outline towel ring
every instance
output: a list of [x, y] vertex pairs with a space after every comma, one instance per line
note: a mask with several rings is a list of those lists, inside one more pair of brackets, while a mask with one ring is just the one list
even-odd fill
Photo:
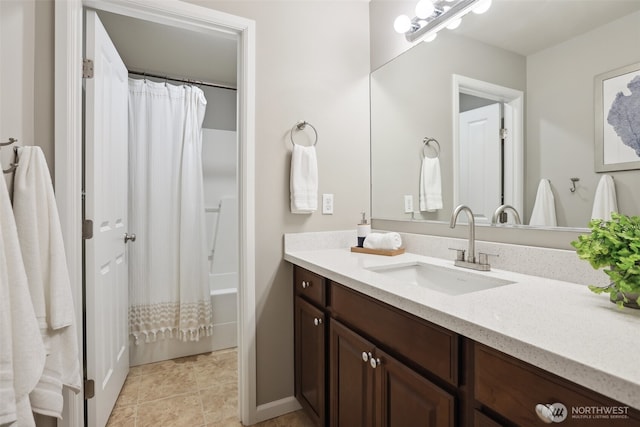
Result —
[[441, 148], [439, 143], [436, 139], [428, 137], [423, 138], [423, 145], [424, 143], [423, 150], [423, 157], [427, 157], [425, 150], [427, 146], [429, 146], [432, 142], [436, 144], [433, 148], [436, 154], [435, 158], [439, 158], [440, 150]]
[[314, 126], [309, 123], [305, 121], [299, 121], [291, 128], [290, 133], [290, 140], [293, 146], [297, 144], [294, 141], [293, 134], [295, 130], [304, 130], [307, 125], [311, 127], [315, 135], [315, 139], [312, 145], [313, 146], [317, 145], [318, 138], [318, 133]]

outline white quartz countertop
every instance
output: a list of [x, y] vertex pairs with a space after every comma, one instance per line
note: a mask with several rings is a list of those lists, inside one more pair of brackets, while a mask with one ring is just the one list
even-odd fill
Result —
[[495, 269], [475, 273], [516, 282], [505, 286], [454, 296], [405, 283], [367, 269], [378, 266], [417, 261], [453, 268], [453, 261], [407, 253], [392, 257], [353, 253], [349, 249], [285, 250], [284, 259], [327, 278], [508, 354], [610, 397], [640, 410], [640, 310], [620, 309], [609, 301], [607, 295], [595, 295], [582, 285]]

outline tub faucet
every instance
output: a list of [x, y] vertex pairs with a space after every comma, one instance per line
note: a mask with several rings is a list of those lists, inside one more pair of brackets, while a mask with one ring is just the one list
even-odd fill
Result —
[[[492, 222], [491, 220], [492, 225], [498, 223], [501, 216], [506, 210], [510, 210], [513, 212], [515, 224], [521, 224], [521, 220], [519, 214], [515, 208], [511, 205], [503, 204], [496, 209], [492, 217]], [[502, 222], [507, 222], [505, 221], [499, 221]]]
[[490, 266], [487, 261], [487, 254], [483, 253], [479, 254], [479, 262], [476, 262], [475, 251], [475, 222], [472, 210], [467, 205], [458, 205], [452, 214], [450, 224], [450, 228], [455, 228], [458, 216], [462, 210], [466, 212], [469, 222], [469, 231], [468, 248], [466, 258], [463, 250], [456, 250], [458, 254], [454, 263], [454, 265], [461, 267], [484, 271], [490, 271]]

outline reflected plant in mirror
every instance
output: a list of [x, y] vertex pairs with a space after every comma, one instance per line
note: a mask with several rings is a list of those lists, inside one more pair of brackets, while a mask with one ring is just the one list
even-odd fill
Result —
[[[640, 1], [514, 1], [493, 0], [491, 8], [483, 15], [467, 14], [455, 30], [440, 29], [437, 39], [430, 43], [407, 44], [407, 50], [371, 73], [371, 151], [372, 215], [373, 219], [448, 221], [455, 206], [466, 203], [477, 214], [476, 223], [490, 223], [495, 209], [504, 204], [515, 207], [524, 225], [530, 224], [541, 182], [549, 183], [550, 192], [546, 195], [558, 227], [587, 227], [595, 210], [596, 190], [603, 174], [595, 172], [594, 80], [596, 76], [640, 61], [640, 52], [637, 48], [640, 24]], [[438, 158], [440, 164], [442, 209], [421, 211], [416, 203], [413, 212], [406, 212], [406, 197], [419, 198], [424, 136], [436, 138], [441, 146]], [[614, 178], [618, 212], [629, 215], [640, 214], [640, 194], [636, 191], [640, 170], [607, 171]], [[478, 111], [482, 108], [495, 110], [493, 119]], [[638, 95], [629, 89], [622, 94], [626, 100]], [[506, 224], [515, 224], [515, 217], [509, 210]]]

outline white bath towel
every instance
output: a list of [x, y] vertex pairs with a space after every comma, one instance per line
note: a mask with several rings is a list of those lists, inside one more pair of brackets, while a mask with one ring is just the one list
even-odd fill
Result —
[[601, 177], [595, 193], [591, 218], [596, 219], [603, 219], [608, 221], [611, 220], [611, 213], [614, 212], [618, 213], [617, 200], [614, 181], [612, 177], [606, 174]]
[[62, 390], [63, 383], [78, 393], [81, 387], [76, 330], [74, 322], [74, 307], [60, 223], [49, 170], [40, 147], [21, 147], [18, 152], [19, 167], [15, 174], [13, 206], [16, 218], [16, 223], [33, 305], [47, 353], [47, 358], [41, 379], [30, 397], [33, 411], [44, 415], [60, 417], [63, 405]]
[[291, 212], [297, 214], [308, 214], [317, 211], [318, 189], [318, 173], [316, 152], [315, 147], [311, 146], [308, 147], [294, 144], [292, 152], [290, 177], [291, 207]]
[[[8, 324], [3, 321], [1, 326], [3, 338], [0, 353], [3, 367], [9, 362], [8, 349], [11, 353], [13, 390], [14, 402], [0, 400], [0, 418], [15, 418], [19, 427], [35, 425], [28, 394], [35, 388], [42, 374], [46, 356], [44, 346], [31, 300], [13, 212], [6, 186], [0, 182], [0, 272], [0, 288], [8, 290], [9, 298], [8, 302], [10, 319]], [[0, 388], [9, 400], [12, 393], [8, 391], [7, 382], [11, 380], [5, 371], [0, 378]], [[7, 337], [11, 337], [9, 348], [5, 346]], [[11, 331], [7, 336], [4, 330], [9, 326]], [[6, 299], [2, 305], [8, 305]]]
[[555, 201], [549, 181], [546, 179], [541, 179], [539, 184], [535, 201], [529, 224], [539, 226], [557, 226], [555, 207]]
[[[12, 332], [11, 300], [10, 287], [8, 275], [8, 267], [4, 251], [3, 237], [4, 233], [0, 229], [0, 425], [9, 424], [17, 420], [16, 401], [14, 389], [13, 359], [12, 348]], [[5, 187], [0, 190], [6, 192], [6, 188], [3, 181], [0, 186]], [[9, 203], [8, 196], [6, 202]]]
[[440, 163], [438, 157], [431, 158], [424, 156], [422, 162], [420, 178], [419, 201], [420, 211], [433, 212], [443, 207], [441, 177]]
[[388, 233], [369, 233], [365, 239], [363, 245], [364, 248], [373, 249], [392, 250], [396, 250], [402, 246], [402, 241], [401, 237], [398, 233], [394, 232], [390, 232]]

